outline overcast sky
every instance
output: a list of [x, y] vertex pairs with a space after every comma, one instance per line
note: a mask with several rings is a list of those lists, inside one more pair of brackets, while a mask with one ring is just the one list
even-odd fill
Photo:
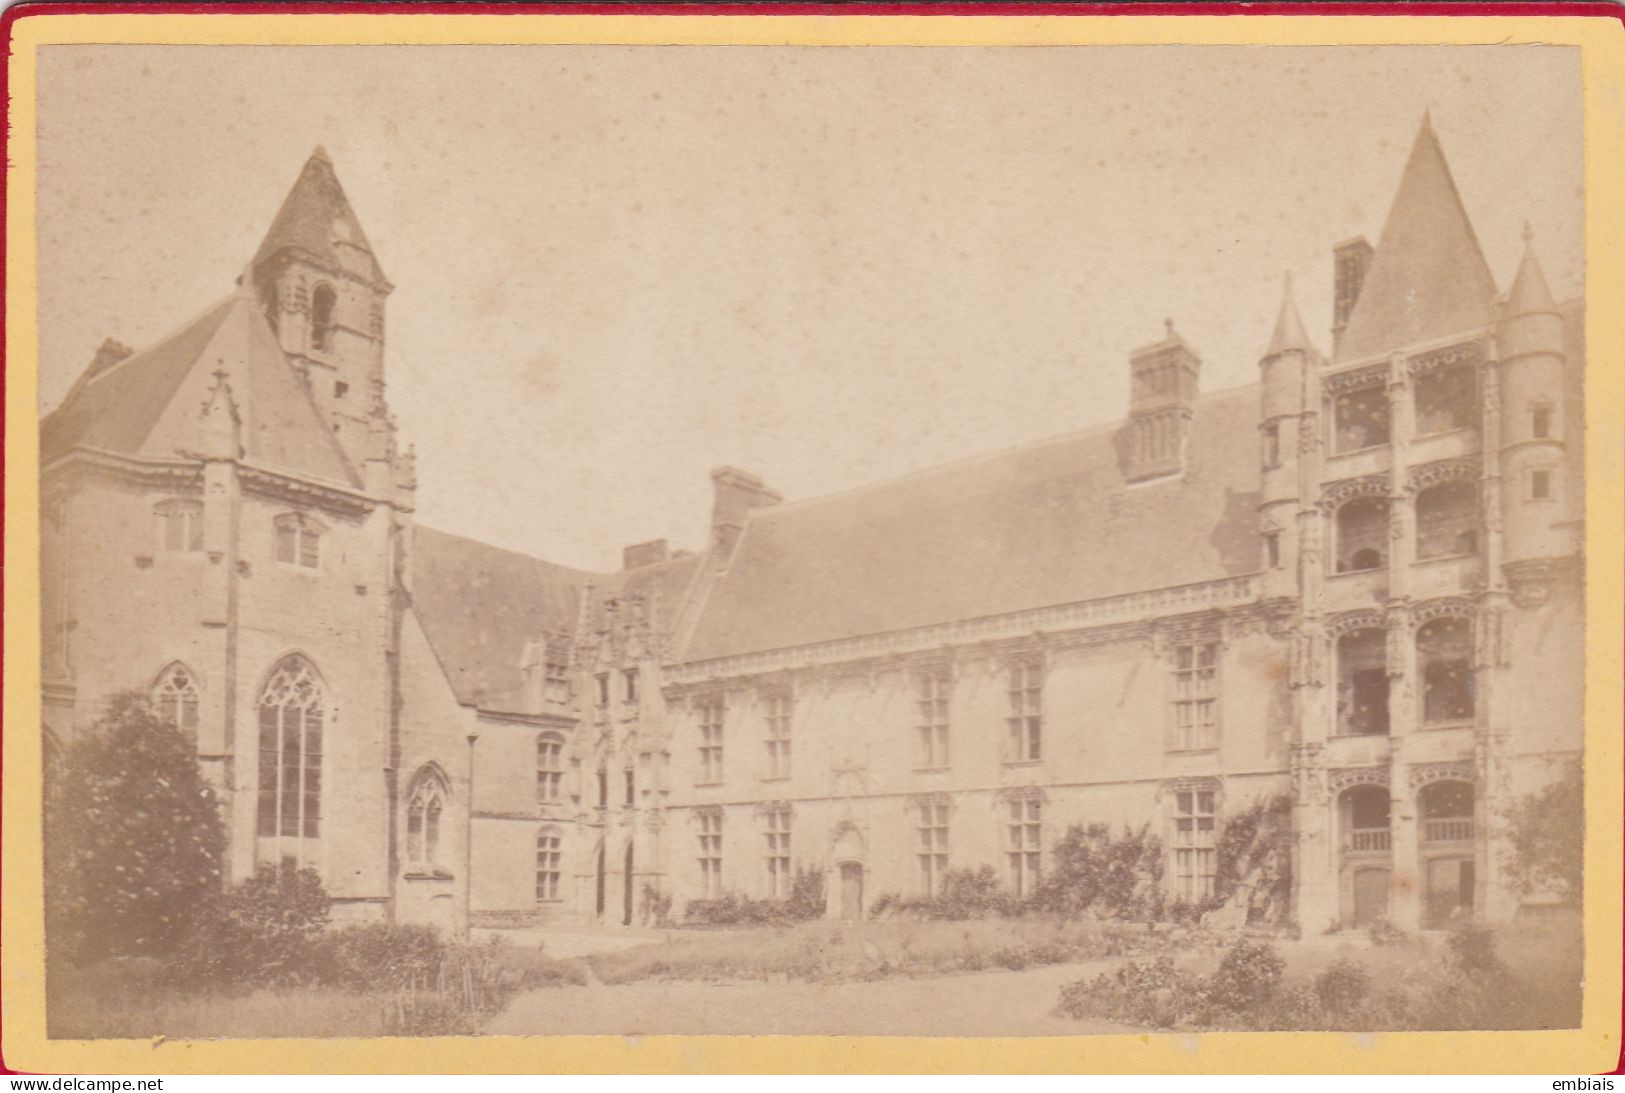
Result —
[[758, 473], [792, 500], [834, 492], [970, 455], [1114, 419], [1124, 413], [1128, 352], [1161, 336], [1165, 317], [1202, 353], [1204, 390], [1252, 382], [1290, 270], [1311, 335], [1329, 349], [1331, 246], [1356, 234], [1375, 240], [1424, 109], [1428, 107], [1499, 287], [1508, 286], [1528, 219], [1555, 293], [1577, 294], [1582, 272], [1578, 53], [1564, 47], [1200, 48], [178, 47], [52, 46], [39, 62], [41, 403], [53, 407], [107, 335], [143, 347], [229, 292], [314, 145], [325, 145], [395, 291], [388, 306], [388, 395], [419, 455], [420, 521], [569, 564], [613, 569], [624, 544], [661, 536], [689, 549], [704, 545], [711, 467], [727, 463]]

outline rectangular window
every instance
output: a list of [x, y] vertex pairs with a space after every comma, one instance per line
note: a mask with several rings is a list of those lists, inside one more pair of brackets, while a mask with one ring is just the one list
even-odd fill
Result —
[[536, 779], [538, 803], [545, 804], [558, 801], [561, 795], [563, 764], [563, 742], [559, 739], [551, 736], [541, 738], [537, 745]]
[[1532, 436], [1536, 439], [1545, 439], [1551, 437], [1552, 415], [1551, 407], [1542, 405], [1534, 407], [1531, 413], [1531, 428]]
[[159, 540], [165, 552], [200, 552], [203, 548], [202, 506], [195, 501], [165, 501], [154, 509], [159, 526]]
[[1210, 790], [1180, 790], [1175, 795], [1174, 868], [1176, 897], [1191, 903], [1200, 903], [1213, 897], [1216, 860], [1215, 793]]
[[601, 673], [596, 675], [597, 692], [597, 704], [600, 706], [607, 706], [609, 702], [609, 677], [607, 673]]
[[551, 831], [544, 831], [537, 839], [535, 885], [535, 897], [538, 902], [556, 901], [559, 897], [561, 870], [561, 838]]
[[638, 703], [638, 671], [635, 667], [623, 670], [624, 696], [624, 701], [629, 704]]
[[721, 871], [722, 861], [722, 815], [720, 811], [699, 812], [698, 859], [701, 881], [700, 889], [702, 898], [711, 899], [719, 898], [722, 893]]
[[1263, 464], [1265, 468], [1274, 468], [1280, 466], [1280, 432], [1279, 423], [1272, 422], [1262, 426], [1263, 448]]
[[1019, 897], [1030, 894], [1036, 886], [1040, 875], [1041, 835], [1040, 802], [1036, 799], [1008, 801], [1007, 842], [1007, 857], [1012, 891]]
[[1348, 452], [1389, 443], [1391, 426], [1389, 402], [1385, 391], [1380, 385], [1352, 391], [1338, 396], [1334, 402], [1334, 453]]
[[1264, 535], [1264, 541], [1267, 567], [1271, 569], [1281, 568], [1280, 544], [1280, 532], [1271, 532]]
[[791, 777], [791, 721], [792, 703], [789, 694], [775, 693], [763, 697], [766, 727], [766, 777], [770, 779], [781, 779]]
[[699, 704], [700, 742], [698, 751], [699, 767], [699, 784], [715, 784], [723, 782], [723, 754], [724, 704], [720, 696], [704, 700]]
[[558, 702], [568, 701], [569, 695], [569, 688], [566, 665], [562, 663], [550, 661], [545, 664], [545, 684], [546, 696], [549, 701]]
[[635, 802], [635, 773], [633, 767], [627, 767], [624, 772], [625, 792], [625, 797], [624, 802], [626, 806], [633, 806]]
[[942, 769], [950, 766], [949, 749], [949, 706], [951, 682], [946, 671], [924, 672], [917, 679], [919, 766], [926, 769]]
[[765, 814], [765, 857], [767, 897], [777, 899], [789, 897], [791, 887], [791, 811], [787, 808], [771, 808]]
[[1018, 661], [1010, 666], [1008, 684], [1009, 716], [1007, 720], [1009, 762], [1038, 761], [1042, 755], [1042, 720], [1041, 705], [1042, 675], [1040, 665], [1031, 661]]
[[319, 564], [319, 532], [313, 528], [305, 526], [299, 516], [290, 514], [277, 518], [274, 524], [274, 553], [277, 561], [309, 568], [317, 568]]
[[1545, 470], [1537, 470], [1530, 473], [1530, 498], [1536, 500], [1549, 499], [1551, 495], [1550, 478], [1550, 472]]
[[1217, 747], [1217, 644], [1209, 642], [1180, 645], [1175, 649], [1174, 750], [1201, 750]]
[[918, 810], [917, 845], [917, 857], [922, 895], [929, 896], [939, 894], [942, 878], [948, 866], [948, 805], [944, 803], [922, 804]]

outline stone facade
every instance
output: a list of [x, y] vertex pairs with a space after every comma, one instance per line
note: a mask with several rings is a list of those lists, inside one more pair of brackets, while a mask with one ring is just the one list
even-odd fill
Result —
[[576, 571], [416, 525], [412, 454], [398, 448], [382, 368], [387, 281], [324, 153], [313, 155], [233, 295], [154, 347], [99, 356], [43, 429], [42, 592], [47, 743], [82, 732], [116, 690], [141, 687], [189, 733], [227, 805], [232, 876], [287, 858], [319, 869], [342, 914], [441, 925], [646, 921], [650, 898], [785, 897], [796, 872], [822, 872], [829, 915], [860, 919], [881, 893], [928, 894], [947, 868], [993, 864], [1013, 891], [1030, 890], [1069, 824], [1149, 825], [1166, 846], [1165, 889], [1197, 903], [1211, 895], [1216, 841], [1227, 815], [1274, 797], [1291, 800], [1295, 919], [1307, 929], [1388, 918], [1434, 926], [1461, 908], [1505, 918], [1519, 905], [1504, 877], [1497, 811], [1581, 750], [1581, 310], [1553, 301], [1530, 248], [1507, 293], [1497, 294], [1430, 128], [1423, 126], [1380, 242], [1337, 246], [1337, 324], [1330, 358], [1314, 348], [1288, 291], [1254, 388], [1199, 394], [1200, 355], [1175, 332], [1130, 356], [1135, 395], [1125, 422], [832, 498], [790, 504], [749, 473], [718, 469], [711, 541], [693, 555], [638, 543], [617, 574]]

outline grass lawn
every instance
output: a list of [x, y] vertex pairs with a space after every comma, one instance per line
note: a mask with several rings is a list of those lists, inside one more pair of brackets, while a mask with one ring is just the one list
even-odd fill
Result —
[[1150, 939], [1146, 927], [1083, 921], [1069, 923], [1039, 918], [958, 921], [882, 921], [857, 924], [816, 922], [790, 926], [708, 930], [670, 930], [664, 940], [619, 951], [596, 953], [585, 958], [597, 979], [608, 985], [651, 979], [795, 981], [825, 983], [928, 976], [995, 969], [1014, 970], [1126, 954]]

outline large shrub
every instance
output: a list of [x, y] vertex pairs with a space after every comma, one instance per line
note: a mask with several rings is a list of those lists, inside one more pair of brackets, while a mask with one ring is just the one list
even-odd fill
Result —
[[199, 923], [174, 961], [175, 977], [196, 983], [241, 984], [289, 984], [319, 981], [325, 973], [317, 940], [328, 923], [329, 900], [318, 874], [285, 861], [279, 865], [265, 864], [223, 897], [208, 902]]
[[1570, 901], [1577, 901], [1581, 892], [1583, 863], [1584, 807], [1582, 772], [1579, 761], [1568, 761], [1558, 779], [1542, 789], [1519, 797], [1502, 811], [1502, 824], [1508, 844], [1505, 861], [1507, 875], [1522, 894], [1549, 893]]
[[798, 868], [793, 879], [787, 910], [791, 918], [800, 921], [822, 918], [826, 909], [825, 879], [822, 870]]
[[1214, 1004], [1229, 1010], [1242, 1011], [1257, 1007], [1269, 1000], [1284, 973], [1285, 961], [1273, 946], [1266, 943], [1241, 940], [1225, 954], [1217, 970], [1208, 980], [1208, 993]]
[[113, 696], [107, 711], [83, 738], [68, 747], [46, 794], [44, 820], [47, 942], [58, 955], [90, 960], [116, 955], [164, 955], [174, 951], [193, 930], [220, 883], [225, 840], [215, 794], [200, 775], [192, 742], [156, 715], [141, 695], [130, 692]]
[[316, 955], [324, 982], [352, 990], [405, 989], [428, 983], [438, 972], [446, 947], [437, 931], [428, 925], [369, 923], [336, 930], [321, 938]]
[[1042, 877], [1031, 901], [1036, 908], [1072, 917], [1090, 909], [1099, 917], [1139, 917], [1152, 913], [1159, 902], [1156, 889], [1162, 873], [1162, 846], [1147, 824], [1136, 830], [1126, 826], [1119, 837], [1113, 838], [1106, 824], [1080, 825], [1072, 824], [1054, 848], [1050, 870]]

